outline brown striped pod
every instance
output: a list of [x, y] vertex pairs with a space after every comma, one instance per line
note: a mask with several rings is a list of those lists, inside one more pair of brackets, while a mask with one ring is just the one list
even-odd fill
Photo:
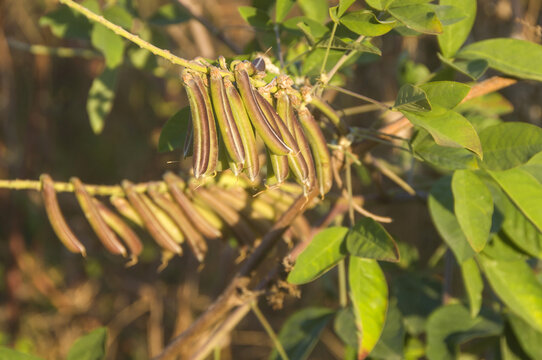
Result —
[[118, 196], [114, 195], [110, 197], [110, 202], [121, 215], [132, 222], [140, 227], [144, 227], [144, 223], [142, 218], [132, 206], [128, 200], [123, 196]]
[[133, 184], [127, 180], [123, 180], [122, 185], [123, 189], [128, 199], [135, 210], [139, 215], [143, 221], [144, 224], [149, 233], [162, 248], [176, 254], [182, 254], [182, 250], [180, 246], [163, 226], [153, 212], [148, 206], [148, 202], [145, 201], [142, 195], [137, 193], [133, 188]]
[[181, 178], [170, 172], [167, 172], [163, 177], [165, 182], [172, 197], [197, 230], [205, 237], [209, 239], [220, 238], [222, 237], [221, 232], [211, 224], [199, 213], [180, 187], [179, 184], [184, 184], [184, 182]]
[[102, 217], [98, 209], [93, 201], [91, 196], [89, 195], [80, 179], [76, 177], [72, 177], [70, 181], [74, 188], [76, 197], [83, 212], [89, 223], [99, 239], [108, 251], [112, 253], [112, 254], [126, 256], [126, 250], [114, 232], [109, 227]]
[[86, 257], [86, 249], [71, 230], [68, 225], [60, 209], [53, 180], [48, 174], [43, 174], [40, 176], [41, 188], [41, 193], [48, 218], [55, 233], [67, 249], [71, 252], [80, 254], [84, 257]]
[[96, 198], [92, 198], [93, 202], [104, 220], [109, 226], [112, 229], [120, 236], [129, 249], [131, 254], [131, 259], [127, 265], [128, 266], [136, 264], [139, 255], [143, 248], [141, 241], [137, 234], [132, 230], [130, 226], [112, 211]]

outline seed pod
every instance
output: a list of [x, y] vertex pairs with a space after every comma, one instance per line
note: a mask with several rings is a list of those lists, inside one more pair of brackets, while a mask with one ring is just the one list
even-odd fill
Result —
[[170, 172], [167, 172], [163, 177], [173, 198], [198, 231], [205, 237], [209, 239], [218, 238], [223, 237], [220, 231], [214, 227], [198, 212], [190, 201], [179, 187], [178, 183], [184, 183], [182, 179]]
[[228, 205], [218, 199], [212, 194], [202, 187], [196, 189], [198, 190], [193, 189], [193, 193], [214, 210], [219, 217], [231, 228], [236, 235], [238, 240], [242, 243], [247, 244], [253, 242], [257, 237], [246, 221], [239, 213]]
[[330, 164], [331, 159], [327, 144], [319, 126], [315, 121], [311, 113], [305, 106], [301, 106], [298, 110], [298, 116], [305, 133], [309, 141], [315, 164], [318, 183], [320, 194], [322, 197], [330, 190], [333, 183], [332, 171]]
[[51, 177], [47, 174], [43, 174], [40, 176], [41, 186], [41, 191], [44, 204], [48, 218], [56, 235], [70, 252], [79, 253], [84, 257], [86, 257], [86, 250], [71, 230], [65, 220], [61, 212], [54, 187], [54, 183]]
[[195, 74], [194, 80], [202, 95], [204, 103], [204, 107], [206, 111], [206, 117], [208, 124], [209, 150], [208, 148], [209, 155], [207, 167], [205, 170], [204, 175], [216, 175], [216, 168], [218, 160], [218, 140], [215, 120], [208, 86], [206, 85], [201, 77]]
[[317, 96], [310, 96], [310, 103], [323, 113], [333, 124], [341, 135], [346, 135], [348, 132], [348, 128], [344, 121], [334, 109], [323, 99]]
[[269, 119], [267, 119], [259, 105], [256, 97], [260, 94], [252, 87], [245, 63], [239, 63], [235, 69], [235, 76], [237, 85], [242, 99], [250, 119], [254, 127], [268, 148], [274, 153], [278, 155], [286, 155], [293, 151], [283, 140], [278, 131], [274, 129], [273, 125], [269, 123]]
[[205, 256], [207, 250], [207, 246], [203, 238], [197, 230], [193, 226], [177, 204], [172, 201], [168, 194], [162, 194], [157, 191], [156, 187], [150, 185], [148, 192], [154, 202], [169, 214], [169, 215], [185, 235], [188, 244], [192, 250], [198, 261], [202, 262]]
[[145, 194], [139, 194], [141, 198], [145, 204], [153, 214], [160, 224], [167, 232], [174, 241], [178, 244], [183, 244], [185, 237], [181, 230], [176, 224], [174, 220], [164, 211], [156, 204]]
[[258, 151], [253, 129], [241, 97], [239, 93], [231, 81], [227, 79], [224, 79], [224, 85], [226, 93], [226, 96], [230, 104], [235, 122], [237, 126], [243, 144], [245, 157], [244, 160], [244, 165], [248, 178], [253, 182], [258, 178], [260, 167], [258, 156]]
[[123, 240], [130, 250], [131, 254], [131, 260], [127, 264], [127, 266], [131, 266], [137, 264], [137, 259], [143, 248], [141, 241], [137, 235], [123, 220], [96, 198], [92, 198], [93, 202], [104, 220]]
[[276, 186], [280, 185], [288, 178], [289, 172], [288, 156], [279, 155], [273, 154], [268, 151], [267, 179], [266, 184], [268, 186]]
[[163, 248], [176, 254], [182, 254], [182, 250], [178, 243], [176, 242], [158, 220], [155, 215], [147, 205], [140, 194], [139, 194], [133, 189], [133, 185], [130, 181], [124, 180], [122, 186], [128, 199], [135, 210], [141, 217], [145, 226], [150, 234], [157, 242]]
[[121, 254], [122, 256], [126, 256], [126, 250], [116, 235], [108, 226], [101, 215], [81, 181], [76, 177], [72, 177], [70, 181], [74, 188], [77, 199], [83, 211], [85, 216], [99, 239], [106, 248], [107, 250], [116, 255]]
[[204, 175], [209, 165], [210, 139], [210, 135], [208, 115], [203, 95], [195, 81], [195, 77], [185, 70], [182, 75], [183, 82], [187, 93], [190, 106], [193, 132], [193, 169], [195, 178], [198, 179]]
[[121, 215], [128, 219], [132, 222], [140, 227], [144, 227], [144, 223], [143, 220], [129, 202], [125, 197], [112, 195], [110, 198], [110, 202]]
[[244, 148], [240, 134], [234, 119], [231, 106], [227, 98], [225, 88], [222, 77], [218, 69], [214, 67], [211, 67], [210, 74], [210, 85], [211, 99], [220, 131], [222, 140], [229, 156], [236, 165], [233, 169], [235, 173], [239, 166], [237, 164], [241, 164], [241, 169], [245, 158]]

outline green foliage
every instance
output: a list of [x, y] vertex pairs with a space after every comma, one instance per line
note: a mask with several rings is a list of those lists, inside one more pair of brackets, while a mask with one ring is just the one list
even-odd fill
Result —
[[474, 23], [476, 15], [476, 0], [440, 0], [439, 5], [451, 5], [463, 11], [464, 18], [453, 24], [443, 26], [443, 32], [437, 36], [438, 42], [443, 55], [447, 58], [452, 58], [461, 47], [467, 38]]
[[104, 326], [96, 329], [89, 333], [77, 339], [70, 349], [66, 360], [101, 360], [105, 358], [105, 351], [107, 335], [107, 330]]
[[297, 258], [295, 266], [288, 276], [287, 281], [293, 284], [302, 284], [312, 281], [321, 276], [332, 268], [342, 259], [346, 256], [345, 237], [348, 232], [348, 228], [342, 227], [330, 227], [317, 234], [306, 249]]
[[166, 123], [162, 129], [158, 144], [158, 151], [163, 152], [172, 151], [179, 148], [182, 148], [186, 137], [190, 120], [190, 111], [189, 107], [185, 107], [174, 114]]
[[397, 245], [394, 240], [384, 228], [384, 227], [371, 218], [363, 218], [357, 222], [349, 232], [346, 238], [346, 244], [349, 254], [359, 257], [387, 261], [398, 262], [400, 257]]
[[[278, 337], [290, 360], [302, 360], [307, 359], [318, 341], [321, 333], [332, 318], [333, 314], [332, 310], [325, 308], [317, 308], [309, 307], [295, 313], [286, 321], [281, 330]], [[268, 359], [272, 360], [280, 360], [278, 352], [274, 350]]]
[[373, 349], [377, 343], [382, 333], [384, 327], [388, 305], [388, 288], [384, 274], [376, 261], [371, 259], [364, 259], [353, 256], [350, 259], [348, 274], [348, 279], [351, 291], [350, 296], [352, 301], [358, 333], [358, 354], [363, 357], [367, 356]]
[[1, 346], [0, 347], [0, 360], [42, 360], [41, 358], [21, 352], [8, 348]]
[[481, 308], [482, 300], [483, 282], [480, 271], [476, 262], [473, 258], [469, 259], [460, 264], [461, 273], [465, 288], [468, 298], [469, 302], [470, 314], [472, 318], [475, 318], [478, 314]]

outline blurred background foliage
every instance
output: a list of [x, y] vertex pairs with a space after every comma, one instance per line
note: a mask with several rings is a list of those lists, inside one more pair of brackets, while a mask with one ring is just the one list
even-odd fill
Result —
[[[127, 49], [120, 57], [109, 50], [105, 59], [97, 49], [104, 46], [88, 35], [91, 24], [82, 18], [79, 26], [58, 26], [57, 17], [67, 10], [52, 0], [3, 0], [0, 5], [0, 179], [36, 179], [44, 172], [61, 181], [76, 175], [86, 183], [115, 184], [126, 178], [134, 182], [159, 179], [165, 171], [188, 167], [184, 162], [179, 163], [180, 152], [157, 153], [159, 134], [167, 119], [188, 103], [179, 78], [179, 69], [123, 40], [105, 45]], [[157, 273], [160, 252], [148, 240], [138, 265], [127, 269], [121, 259], [108, 255], [95, 240], [86, 241], [92, 234], [73, 196], [59, 196], [70, 225], [88, 246], [89, 256], [84, 260], [67, 252], [51, 230], [38, 193], [0, 190], [0, 343], [52, 360], [64, 358], [75, 338], [102, 324], [109, 328], [108, 359], [145, 359], [160, 352], [166, 342], [187, 327], [217, 296], [235, 267], [236, 252], [225, 243], [213, 242], [202, 270], [191, 254], [174, 259], [162, 273]], [[232, 56], [236, 49], [242, 52], [265, 51], [274, 44], [274, 34], [248, 25], [237, 11], [240, 6], [252, 5], [267, 11], [269, 1], [211, 0], [109, 0], [100, 2], [108, 12], [105, 16], [149, 41], [184, 58]], [[398, 265], [382, 264], [390, 277], [402, 276], [392, 284], [410, 334], [422, 332], [426, 316], [440, 304], [440, 271], [444, 264], [437, 234], [424, 203], [415, 197], [402, 196], [396, 185], [365, 167], [358, 167], [354, 193], [363, 194], [371, 211], [395, 219], [386, 229], [399, 241], [403, 260]], [[437, 40], [433, 37], [403, 37], [392, 33], [377, 41], [383, 56], [376, 62], [370, 57], [358, 58], [358, 65], [341, 77], [345, 87], [383, 101], [393, 101], [401, 84], [418, 82], [439, 66]], [[498, 37], [515, 37], [541, 43], [540, 0], [480, 0], [474, 28], [469, 41]], [[510, 101], [501, 100], [504, 120], [525, 121], [542, 127], [542, 85], [525, 82], [501, 93]], [[270, 341], [253, 315], [249, 315], [232, 334], [229, 346], [224, 347], [222, 359], [252, 359], [265, 357], [272, 350]], [[338, 301], [334, 270], [319, 281], [304, 287], [301, 300], [288, 298], [282, 311], [261, 305], [276, 330], [293, 311], [308, 305], [333, 306]], [[413, 170], [410, 155], [389, 147], [381, 147], [373, 152], [401, 174], [412, 177], [420, 190], [426, 189], [439, 173], [418, 164]], [[312, 359], [342, 358], [344, 350], [337, 336], [326, 328]], [[349, 124], [365, 128], [390, 120], [371, 113], [348, 117]], [[301, 0], [289, 16], [307, 14], [323, 24], [328, 15]], [[94, 80], [101, 75], [106, 80], [100, 85], [112, 88], [113, 93], [97, 89], [95, 111], [87, 111], [87, 100]], [[360, 104], [351, 98], [329, 91], [326, 96], [338, 110]], [[228, 46], [191, 17], [190, 12], [206, 19], [232, 43]], [[29, 48], [29, 44], [78, 49], [74, 55], [50, 56], [48, 48]], [[413, 335], [407, 342], [412, 359], [423, 355], [423, 347]], [[459, 274], [454, 274], [456, 292], [463, 292]], [[419, 303], [399, 301], [417, 294]], [[411, 276], [400, 275], [400, 269], [409, 269]], [[282, 47], [296, 46], [294, 38]], [[112, 105], [109, 115], [99, 112]], [[314, 220], [323, 214], [309, 213]], [[352, 10], [361, 8], [361, 2], [354, 4]]]

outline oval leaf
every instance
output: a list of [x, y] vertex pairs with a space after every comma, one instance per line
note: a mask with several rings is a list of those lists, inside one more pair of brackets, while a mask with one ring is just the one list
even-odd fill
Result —
[[542, 212], [540, 206], [542, 203], [542, 186], [533, 175], [521, 168], [514, 168], [503, 171], [488, 171], [492, 178], [497, 182], [507, 195], [523, 214], [537, 227], [539, 231], [542, 231]]
[[455, 54], [461, 47], [467, 38], [471, 30], [475, 20], [477, 7], [476, 4], [476, 0], [440, 0], [439, 5], [452, 5], [462, 10], [465, 17], [461, 20], [453, 24], [443, 26], [443, 32], [437, 36], [439, 45], [443, 55], [448, 58], [453, 57]]
[[367, 258], [394, 262], [398, 262], [400, 257], [396, 242], [384, 228], [384, 227], [372, 219], [366, 217], [357, 222], [349, 232], [346, 238], [346, 245], [348, 252], [352, 255], [363, 258]]
[[418, 86], [425, 92], [430, 104], [437, 105], [448, 109], [452, 109], [460, 103], [470, 91], [470, 86], [462, 83], [451, 81], [436, 81], [423, 84]]
[[351, 292], [350, 296], [352, 300], [358, 331], [358, 359], [365, 359], [373, 349], [381, 336], [386, 318], [388, 303], [388, 287], [383, 273], [376, 260], [368, 259], [364, 259], [353, 256], [350, 260], [348, 273]]
[[404, 84], [400, 89], [397, 95], [394, 107], [396, 110], [413, 111], [419, 112], [423, 111], [427, 111], [431, 110], [431, 106], [427, 97], [426, 93], [421, 88], [408, 84]]
[[[327, 324], [331, 319], [333, 315], [333, 310], [325, 308], [306, 308], [291, 316], [284, 324], [278, 335], [279, 340], [290, 360], [304, 360], [308, 357], [319, 339], [321, 333]], [[280, 356], [275, 349], [269, 357], [270, 360], [281, 360]]]
[[281, 23], [289, 12], [294, 4], [294, 0], [277, 0], [276, 2], [275, 17], [275, 22], [277, 23]]
[[335, 266], [339, 261], [345, 257], [346, 253], [344, 239], [348, 232], [348, 228], [342, 227], [330, 227], [318, 233], [304, 251], [297, 258], [294, 268], [288, 276], [287, 281], [294, 284], [302, 284], [307, 283], [321, 276]]
[[492, 288], [499, 297], [512, 311], [525, 320], [535, 329], [542, 332], [542, 285], [538, 281], [533, 271], [525, 261], [498, 261], [482, 255], [480, 258], [480, 263], [485, 274]]
[[70, 349], [67, 356], [66, 360], [100, 360], [105, 358], [105, 350], [107, 335], [107, 330], [104, 326], [93, 331], [77, 339]]
[[106, 118], [109, 114], [112, 108], [115, 95], [116, 85], [118, 72], [118, 68], [108, 68], [106, 67], [100, 76], [94, 79], [89, 92], [86, 105], [91, 127], [95, 134], [100, 134], [104, 127]]
[[482, 300], [483, 282], [480, 271], [476, 262], [473, 258], [471, 258], [460, 264], [460, 268], [463, 281], [467, 295], [469, 300], [470, 312], [471, 317], [474, 318], [477, 316], [481, 308]]
[[438, 18], [432, 6], [425, 4], [418, 4], [416, 5], [412, 5], [392, 8], [388, 9], [389, 13], [408, 28], [422, 33], [435, 34], [443, 33], [443, 26]]
[[484, 157], [483, 164], [485, 168], [492, 170], [505, 170], [522, 164], [526, 162], [533, 156], [542, 150], [542, 129], [534, 125], [525, 123], [515, 122], [509, 122], [496, 125], [487, 128], [480, 132], [480, 139], [484, 153]]
[[361, 11], [351, 12], [347, 14], [340, 19], [340, 22], [352, 31], [358, 34], [372, 37], [384, 35], [385, 34], [393, 29], [395, 21], [389, 22], [379, 22], [375, 14], [370, 11], [362, 10]]
[[162, 129], [158, 144], [158, 151], [163, 152], [172, 151], [183, 146], [184, 140], [185, 139], [190, 119], [190, 111], [189, 107], [185, 107], [173, 115], [166, 123]]
[[540, 60], [542, 57], [542, 46], [529, 41], [509, 38], [496, 38], [473, 43], [466, 46], [457, 54], [458, 57], [466, 59], [483, 59], [487, 61], [490, 67], [509, 75], [532, 80], [542, 81], [542, 63]]
[[466, 148], [482, 158], [483, 154], [479, 137], [471, 123], [465, 118], [457, 112], [433, 105], [433, 110], [428, 112], [419, 112], [401, 111], [405, 116], [410, 121], [415, 125], [427, 130], [432, 136], [437, 144], [450, 147], [459, 148]]
[[542, 332], [540, 332], [531, 327], [529, 323], [517, 316], [512, 313], [507, 314], [508, 321], [511, 326], [522, 349], [533, 359], [542, 359]]
[[493, 201], [491, 193], [485, 184], [472, 171], [466, 170], [458, 170], [454, 172], [452, 180], [452, 190], [454, 198], [454, 211], [460, 226], [464, 234], [474, 250], [479, 253], [484, 247], [489, 237], [492, 222], [493, 208]]
[[454, 213], [454, 203], [453, 194], [451, 188], [451, 177], [444, 177], [435, 183], [431, 189], [428, 200], [428, 206], [432, 220], [437, 230], [446, 243], [451, 249], [460, 264], [470, 258], [475, 254], [460, 227], [457, 219]]

